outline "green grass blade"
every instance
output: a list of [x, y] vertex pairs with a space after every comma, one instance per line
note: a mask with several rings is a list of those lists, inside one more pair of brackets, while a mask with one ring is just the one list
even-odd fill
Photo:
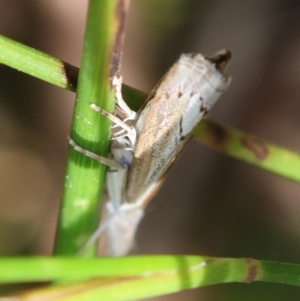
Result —
[[[94, 103], [106, 110], [112, 112], [114, 107], [114, 96], [110, 90], [109, 78], [111, 54], [114, 36], [114, 14], [116, 1], [108, 0], [91, 0], [89, 4], [81, 67], [79, 75], [77, 92], [71, 132], [71, 136], [76, 143], [82, 147], [107, 158], [109, 148], [110, 136], [110, 123], [108, 119], [95, 112], [90, 108], [90, 104]], [[103, 189], [106, 167], [76, 151], [70, 145], [64, 189], [56, 240], [55, 255], [73, 255], [77, 253], [95, 230], [99, 223], [100, 204], [99, 202]], [[86, 254], [90, 257], [95, 251], [95, 246]]]
[[[256, 260], [248, 258], [235, 259], [229, 258], [218, 258], [195, 256], [166, 256], [136, 256], [120, 258], [102, 258], [92, 259], [88, 258], [82, 259], [57, 257], [53, 258], [0, 258], [0, 281], [6, 283], [13, 281], [61, 280], [82, 280], [70, 284], [40, 289], [20, 295], [16, 300], [31, 300], [35, 297], [38, 300], [100, 300], [104, 299], [109, 301], [124, 300], [136, 300], [203, 286], [221, 283], [262, 281], [300, 286], [300, 265], [285, 263], [280, 263]], [[57, 299], [50, 299], [53, 295]]]
[[78, 68], [75, 67], [56, 58], [37, 50], [0, 35], [0, 63], [4, 64], [25, 73], [62, 88], [67, 89], [72, 91], [76, 91], [78, 72]]
[[300, 183], [300, 154], [274, 144], [250, 134], [240, 131], [228, 126], [215, 123], [211, 121], [202, 121], [196, 128], [193, 133], [195, 138], [199, 141], [208, 145], [228, 155], [258, 167], [267, 171], [296, 182]]

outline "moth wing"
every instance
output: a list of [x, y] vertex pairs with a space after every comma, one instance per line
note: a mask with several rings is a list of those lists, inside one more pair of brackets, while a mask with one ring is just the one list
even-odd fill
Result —
[[173, 165], [177, 160], [180, 156], [182, 152], [187, 145], [191, 140], [193, 136], [191, 134], [180, 146], [176, 151], [176, 153], [173, 158], [170, 162], [169, 165], [162, 176], [159, 181], [158, 181], [152, 185], [141, 195], [137, 201], [137, 202], [142, 208], [146, 208], [146, 207], [156, 194], [157, 193], [164, 182], [167, 175]]

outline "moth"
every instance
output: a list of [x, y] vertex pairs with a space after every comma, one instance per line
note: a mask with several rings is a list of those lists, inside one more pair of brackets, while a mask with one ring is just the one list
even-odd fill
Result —
[[102, 247], [106, 250], [105, 254], [115, 256], [121, 256], [126, 254], [130, 251], [138, 225], [143, 217], [146, 206], [162, 184], [167, 172], [182, 150], [190, 140], [193, 129], [209, 111], [220, 96], [229, 86], [232, 79], [225, 74], [225, 70], [231, 58], [231, 52], [227, 50], [222, 50], [211, 56], [204, 56], [200, 54], [182, 54], [149, 95], [140, 111], [136, 113], [130, 110], [122, 99], [120, 83], [116, 83], [117, 108], [126, 115], [123, 119], [104, 111], [92, 103], [91, 107], [96, 111], [112, 120], [114, 127], [118, 126], [122, 129], [112, 135], [111, 151], [113, 155], [113, 163], [109, 164], [106, 160], [81, 148], [71, 138], [70, 143], [79, 151], [102, 163], [110, 165], [110, 170], [107, 175], [107, 187], [109, 198], [106, 208], [106, 216], [103, 222], [86, 245], [85, 249], [100, 236], [102, 236]]

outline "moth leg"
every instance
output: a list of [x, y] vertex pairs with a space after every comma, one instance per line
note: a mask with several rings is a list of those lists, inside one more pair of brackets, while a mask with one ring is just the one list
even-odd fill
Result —
[[116, 208], [112, 202], [107, 202], [107, 211], [112, 215], [111, 221], [108, 226], [106, 234], [106, 241], [104, 241], [104, 246], [107, 246], [107, 251], [109, 255], [116, 256], [123, 256], [127, 254], [131, 249], [133, 244], [136, 231], [139, 224], [144, 215], [144, 211], [141, 207], [136, 204], [123, 203], [122, 205]]
[[132, 145], [135, 145], [136, 141], [136, 131], [134, 127], [129, 125], [118, 117], [110, 113], [93, 103], [90, 106], [93, 110], [97, 112], [106, 117], [121, 128], [121, 131], [118, 132], [114, 134], [113, 133], [112, 140], [115, 140], [121, 138], [128, 137], [128, 138]]
[[90, 248], [92, 244], [96, 242], [101, 235], [105, 233], [104, 241], [101, 242], [106, 250], [107, 255], [116, 256], [123, 256], [127, 254], [130, 250], [132, 246], [134, 239], [135, 234], [138, 225], [144, 215], [143, 209], [135, 204], [126, 204], [126, 203], [119, 207], [115, 207], [115, 206], [110, 200], [106, 205], [106, 210], [107, 216], [104, 221], [92, 235], [84, 246], [77, 255], [81, 255]]
[[113, 160], [107, 159], [109, 158], [102, 157], [81, 147], [75, 143], [75, 141], [69, 137], [68, 136], [69, 143], [75, 150], [83, 154], [88, 157], [89, 157], [99, 162], [108, 166], [112, 169], [116, 170], [120, 170], [124, 169], [124, 167]]
[[119, 126], [127, 132], [129, 133], [132, 129], [131, 126], [130, 126], [123, 121], [118, 117], [110, 113], [93, 103], [89, 106], [95, 111], [106, 117], [114, 123]]
[[115, 94], [117, 103], [117, 107], [120, 111], [124, 113], [126, 117], [125, 116], [124, 120], [135, 120], [137, 117], [137, 113], [129, 108], [129, 107], [124, 100], [122, 94], [121, 90], [122, 88], [122, 76], [119, 76], [117, 75], [112, 78], [112, 86], [113, 86], [115, 90]]
[[106, 205], [106, 217], [104, 218], [104, 222], [101, 222], [101, 223], [95, 231], [90, 237], [87, 241], [83, 247], [77, 254], [79, 256], [84, 254], [100, 237], [103, 233], [104, 232], [108, 230], [111, 224], [115, 214], [116, 210], [113, 203], [109, 202]]
[[111, 221], [111, 217], [107, 217], [105, 221], [102, 223], [101, 224], [88, 240], [83, 247], [76, 255], [79, 256], [83, 255], [99, 238], [103, 232], [107, 229]]

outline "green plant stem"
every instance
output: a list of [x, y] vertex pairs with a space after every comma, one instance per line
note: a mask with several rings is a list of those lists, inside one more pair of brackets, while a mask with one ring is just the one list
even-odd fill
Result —
[[62, 88], [67, 89], [72, 91], [76, 91], [78, 74], [79, 69], [54, 57], [10, 39], [0, 35], [0, 62], [17, 70], [25, 73]]
[[223, 153], [258, 167], [272, 173], [293, 181], [300, 183], [300, 154], [274, 144], [248, 133], [246, 133], [228, 126], [219, 124], [212, 121], [202, 121], [195, 129], [193, 133], [195, 138], [199, 141], [218, 150]]
[[[187, 289], [205, 286], [219, 283], [240, 282], [249, 283], [255, 281], [262, 281], [300, 286], [300, 265], [262, 261], [246, 258], [235, 259], [229, 258], [218, 258], [195, 256], [131, 256], [133, 257], [115, 258], [80, 259], [59, 257], [53, 258], [0, 258], [0, 281], [8, 283], [14, 281], [25, 281], [58, 280], [62, 279], [72, 281], [81, 280], [70, 284], [40, 289], [20, 295], [16, 300], [100, 300], [104, 299], [109, 301], [124, 300], [135, 300], [179, 291]], [[57, 299], [50, 299], [53, 295]]]
[[[71, 137], [80, 146], [102, 156], [107, 157], [109, 148], [110, 136], [110, 123], [108, 119], [95, 112], [89, 107], [92, 102], [112, 113], [114, 106], [114, 96], [110, 90], [109, 79], [111, 53], [114, 40], [114, 16], [116, 0], [91, 0], [89, 4], [81, 67], [79, 75], [75, 106], [71, 131]], [[99, 224], [100, 203], [99, 202], [103, 189], [106, 167], [76, 151], [70, 145], [66, 175], [55, 246], [55, 255], [75, 255], [80, 250]], [[95, 244], [86, 255], [91, 256], [95, 254]]]

